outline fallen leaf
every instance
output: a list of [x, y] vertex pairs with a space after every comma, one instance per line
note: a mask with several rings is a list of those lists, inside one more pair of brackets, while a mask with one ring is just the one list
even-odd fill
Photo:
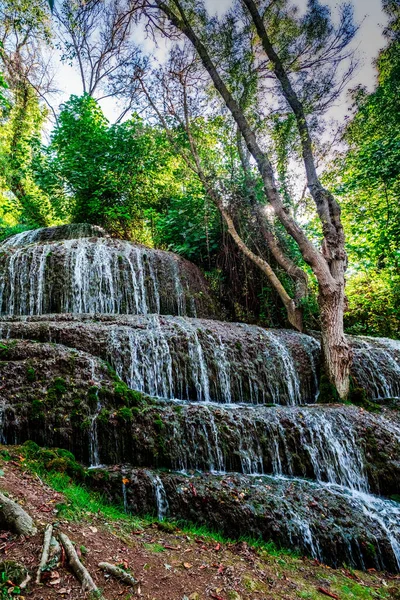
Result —
[[183, 564], [186, 569], [190, 569], [192, 568], [192, 564], [186, 562], [184, 563]]

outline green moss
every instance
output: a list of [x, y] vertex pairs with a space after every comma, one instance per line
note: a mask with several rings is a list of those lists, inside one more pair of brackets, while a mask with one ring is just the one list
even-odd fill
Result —
[[9, 350], [9, 346], [7, 344], [1, 343], [0, 344], [0, 358], [5, 359], [7, 358]]
[[34, 382], [36, 379], [36, 373], [34, 368], [32, 367], [27, 367], [27, 380], [30, 382]]
[[[65, 457], [59, 456], [45, 463], [45, 467], [50, 471], [61, 473], [65, 473], [75, 478], [80, 479], [85, 479], [85, 472], [84, 468], [75, 461]], [[56, 452], [59, 453], [59, 450]]]
[[350, 388], [349, 399], [348, 397], [349, 402], [360, 407], [361, 407], [370, 412], [381, 412], [382, 410], [380, 406], [369, 399], [367, 395], [366, 390], [360, 387], [355, 387], [352, 382]]
[[338, 393], [334, 385], [330, 381], [326, 373], [322, 372], [320, 378], [319, 392], [318, 401], [320, 403], [326, 403], [339, 402], [340, 400]]
[[27, 440], [23, 445], [22, 447], [24, 456], [28, 457], [29, 458], [33, 458], [38, 456], [41, 450], [40, 446], [36, 443], [30, 440]]
[[36, 457], [47, 468], [48, 463], [57, 458], [57, 455], [55, 451], [47, 448], [40, 448], [38, 455]]
[[35, 400], [32, 400], [29, 412], [29, 415], [32, 420], [44, 420], [45, 418], [44, 408], [45, 408], [43, 401], [42, 401], [38, 399], [33, 399]]
[[5, 461], [9, 461], [12, 460], [12, 457], [8, 451], [4, 449], [0, 451], [0, 455], [1, 459]]
[[101, 423], [106, 424], [109, 422], [110, 418], [111, 411], [103, 407], [98, 415], [98, 421]]
[[91, 422], [89, 418], [86, 418], [81, 422], [80, 427], [83, 430], [89, 430], [90, 428]]
[[95, 408], [97, 404], [100, 390], [97, 386], [91, 386], [88, 391], [87, 400], [88, 398], [88, 404], [91, 409]]
[[116, 401], [123, 405], [131, 407], [134, 406], [139, 406], [143, 405], [144, 401], [144, 395], [140, 392], [132, 390], [123, 382], [119, 379], [114, 385], [114, 393]]
[[65, 458], [71, 461], [75, 461], [76, 460], [74, 454], [71, 452], [65, 449], [57, 449], [57, 452], [58, 456]]
[[157, 543], [144, 543], [144, 547], [145, 549], [155, 553], [161, 553], [165, 551], [164, 547], [160, 544], [156, 542]]
[[155, 416], [153, 423], [156, 430], [160, 432], [161, 431], [164, 429], [164, 424], [163, 422], [160, 414], [159, 414]]
[[126, 422], [128, 422], [132, 421], [133, 417], [132, 413], [132, 409], [126, 406], [124, 406], [118, 409], [117, 416], [118, 418]]
[[47, 393], [47, 400], [50, 404], [54, 404], [61, 400], [63, 396], [67, 390], [67, 385], [65, 380], [61, 377], [57, 377], [53, 382]]

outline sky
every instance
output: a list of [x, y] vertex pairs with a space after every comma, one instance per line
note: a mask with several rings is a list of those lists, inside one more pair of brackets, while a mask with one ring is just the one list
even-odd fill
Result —
[[[356, 22], [360, 24], [360, 29], [354, 41], [354, 45], [360, 57], [360, 65], [351, 84], [351, 88], [360, 83], [372, 91], [376, 81], [376, 74], [373, 65], [373, 60], [385, 43], [382, 34], [382, 30], [386, 22], [385, 17], [381, 9], [381, 0], [353, 0]], [[56, 82], [60, 92], [52, 103], [56, 106], [69, 98], [70, 94], [82, 94], [82, 89], [78, 74], [76, 70], [61, 63], [55, 55], [55, 61], [57, 65]], [[212, 14], [223, 14], [230, 5], [232, 0], [205, 0], [208, 11]], [[106, 117], [113, 122], [121, 112], [113, 99], [102, 100], [102, 107]], [[340, 121], [346, 114], [348, 105], [346, 95], [344, 95], [332, 110], [332, 116]], [[331, 9], [333, 15], [337, 14], [337, 9], [340, 3], [336, 0], [324, 0]], [[307, 0], [297, 0], [297, 4], [301, 10], [305, 8]]]

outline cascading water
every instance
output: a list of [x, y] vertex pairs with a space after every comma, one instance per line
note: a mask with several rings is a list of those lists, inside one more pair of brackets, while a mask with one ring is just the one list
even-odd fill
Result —
[[212, 304], [204, 281], [195, 269], [172, 254], [137, 246], [124, 241], [107, 238], [82, 238], [30, 243], [36, 238], [25, 233], [12, 243], [12, 237], [0, 246], [0, 312], [9, 315], [37, 315], [54, 312], [59, 313], [145, 314], [156, 313], [187, 315], [195, 315], [197, 311], [207, 313]]
[[[317, 391], [315, 387], [316, 375], [315, 356], [318, 351], [318, 344], [313, 338], [287, 332], [286, 337], [296, 348], [299, 361], [295, 360], [289, 347], [282, 341], [277, 333], [239, 324], [229, 325], [197, 321], [176, 317], [160, 317], [153, 315], [147, 319], [146, 329], [123, 326], [111, 327], [108, 345], [108, 359], [116, 369], [117, 373], [132, 388], [157, 397], [174, 398], [204, 402], [238, 403], [243, 402], [254, 404], [272, 403], [299, 404], [315, 399]], [[242, 360], [242, 355], [249, 350], [246, 362]], [[233, 331], [238, 335], [232, 336]]]
[[[80, 225], [23, 232], [0, 244], [0, 313], [0, 337], [36, 340], [77, 349], [108, 361], [129, 387], [158, 399], [157, 408], [149, 402], [148, 411], [157, 410], [157, 424], [163, 427], [148, 438], [161, 443], [154, 455], [185, 477], [192, 477], [192, 471], [212, 473], [215, 479], [233, 471], [245, 480], [244, 498], [248, 489], [256, 488], [260, 498], [276, 486], [272, 505], [280, 507], [276, 517], [285, 523], [289, 542], [326, 561], [326, 555], [310, 505], [315, 497], [343, 502], [353, 516], [357, 515], [382, 540], [387, 541], [400, 569], [400, 506], [370, 493], [380, 487], [370, 474], [371, 453], [366, 455], [362, 428], [346, 407], [309, 406], [318, 399], [320, 347], [316, 338], [285, 330], [268, 330], [255, 326], [189, 318], [185, 315], [213, 315], [213, 303], [199, 270], [174, 255], [112, 239], [100, 228]], [[354, 352], [353, 378], [373, 399], [400, 397], [400, 341], [354, 337], [350, 339]], [[92, 363], [91, 374], [89, 457], [91, 467], [99, 467], [103, 455], [101, 433], [105, 432], [104, 414], [99, 425], [99, 414], [108, 411], [99, 394], [102, 384]], [[150, 485], [159, 520], [177, 510], [171, 485], [164, 486], [164, 476], [147, 469], [145, 473]], [[397, 452], [394, 440], [400, 441], [400, 427], [383, 416], [362, 416], [371, 431], [379, 426], [383, 440], [391, 440], [391, 451]], [[117, 445], [114, 453], [135, 450], [140, 456], [140, 446], [147, 444], [142, 456], [151, 457], [150, 443], [144, 430], [141, 444], [140, 416], [132, 421], [131, 440]], [[346, 559], [363, 566], [363, 551], [358, 540], [343, 535]], [[126, 511], [131, 510], [129, 497], [131, 485], [125, 477], [118, 483]], [[307, 491], [311, 495], [304, 505], [298, 503], [292, 489]], [[335, 530], [337, 515], [334, 510], [327, 526]], [[379, 461], [385, 453], [378, 447]], [[178, 494], [186, 493], [183, 483]], [[0, 421], [5, 412], [1, 405]], [[252, 509], [257, 512], [258, 500]]]
[[91, 376], [92, 390], [94, 393], [96, 407], [90, 419], [89, 438], [89, 454], [90, 468], [98, 468], [101, 466], [99, 457], [100, 453], [100, 450], [98, 434], [98, 418], [102, 409], [102, 405], [99, 396], [99, 390], [101, 386], [101, 382], [96, 378], [96, 364], [94, 360], [91, 363]]
[[106, 231], [102, 228], [98, 226], [82, 223], [59, 226], [39, 228], [38, 229], [25, 231], [11, 236], [0, 243], [0, 248], [20, 247], [39, 242], [45, 242], [61, 240], [85, 238], [96, 237], [94, 238], [107, 237]]
[[158, 475], [150, 471], [146, 471], [147, 476], [150, 481], [153, 488], [157, 510], [157, 516], [160, 521], [164, 520], [168, 513], [169, 505], [163, 483]]
[[359, 385], [368, 389], [372, 389], [372, 397], [376, 399], [391, 398], [400, 398], [400, 341], [377, 338], [355, 337], [353, 346], [356, 358], [354, 368], [354, 374]]
[[[204, 404], [192, 407], [181, 404], [173, 404], [163, 409], [164, 439], [168, 445], [173, 468], [179, 471], [212, 471], [222, 472], [235, 471], [256, 475], [270, 472], [286, 476], [299, 475], [311, 477], [321, 482], [328, 482], [364, 492], [370, 490], [365, 468], [366, 462], [355, 427], [353, 414], [349, 411], [328, 410], [320, 407], [294, 408], [258, 408], [256, 412], [252, 407], [223, 406]], [[396, 433], [400, 442], [400, 430], [380, 419], [379, 427], [390, 437]], [[379, 425], [371, 416], [366, 422], [371, 429]], [[299, 464], [294, 464], [294, 457], [301, 460]]]

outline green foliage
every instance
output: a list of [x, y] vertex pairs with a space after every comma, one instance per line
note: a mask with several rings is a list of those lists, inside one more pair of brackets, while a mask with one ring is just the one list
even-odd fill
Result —
[[0, 600], [7, 600], [13, 598], [20, 598], [21, 590], [19, 586], [26, 578], [28, 573], [24, 566], [12, 560], [5, 560], [0, 563]]
[[400, 42], [395, 33], [398, 28], [399, 13], [387, 31], [388, 37], [394, 39], [375, 61], [378, 69], [378, 85], [375, 91], [369, 95], [362, 87], [353, 91], [355, 115], [346, 128], [345, 137], [348, 144], [348, 151], [337, 159], [335, 168], [331, 178], [341, 199], [350, 265], [347, 290], [349, 309], [346, 319], [347, 331], [357, 334], [383, 335], [393, 337], [400, 337], [400, 109]]
[[40, 107], [36, 93], [25, 81], [14, 87], [12, 103], [7, 120], [0, 125], [0, 198], [2, 198], [0, 214], [0, 234], [11, 234], [10, 228], [18, 224], [23, 226], [23, 229], [50, 224], [52, 220], [52, 210], [48, 197], [38, 185], [35, 179], [34, 167], [35, 157], [40, 152], [41, 144], [40, 136], [46, 113]]
[[[163, 134], [146, 125], [136, 114], [122, 124], [110, 125], [97, 102], [90, 96], [86, 94], [81, 97], [72, 96], [62, 108], [49, 151], [49, 161], [44, 170], [48, 172], [50, 167], [53, 173], [53, 182], [48, 177], [47, 184], [53, 190], [62, 181], [66, 201], [62, 207], [59, 200], [55, 204], [55, 211], [63, 218], [66, 210], [73, 221], [80, 222], [84, 221], [104, 226], [118, 234], [146, 240], [146, 229], [143, 214], [144, 208], [157, 204], [163, 184], [162, 174], [168, 155]], [[56, 197], [60, 199], [62, 195], [56, 193]]]

